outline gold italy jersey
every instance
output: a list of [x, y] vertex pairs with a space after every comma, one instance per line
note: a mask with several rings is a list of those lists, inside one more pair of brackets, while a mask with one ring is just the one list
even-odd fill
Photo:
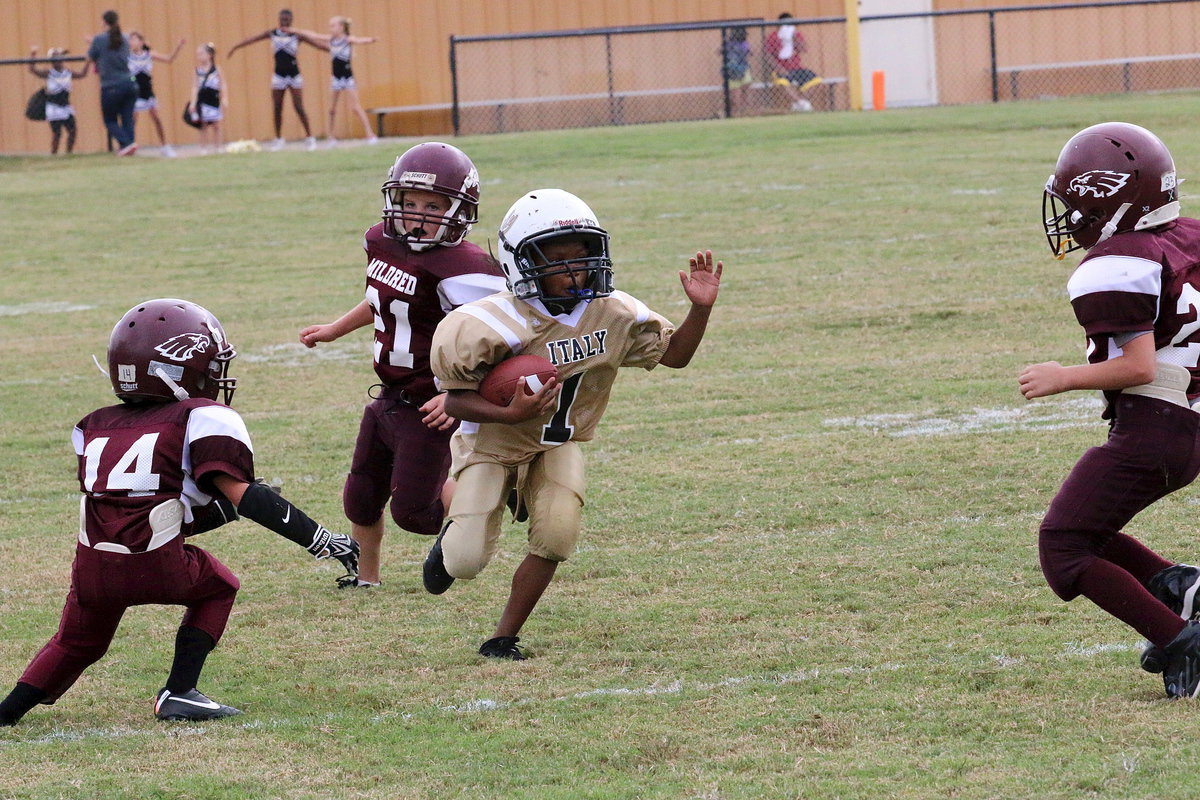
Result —
[[448, 314], [437, 327], [431, 347], [431, 366], [443, 390], [475, 389], [494, 365], [518, 353], [544, 356], [557, 366], [561, 388], [557, 405], [551, 414], [516, 425], [464, 422], [460, 433], [474, 434], [475, 455], [509, 465], [522, 463], [539, 453], [569, 440], [590, 441], [608, 401], [618, 367], [655, 368], [665, 352], [674, 329], [669, 321], [626, 292], [614, 291], [610, 296], [579, 303], [571, 313], [553, 317], [539, 300], [519, 300], [506, 291], [461, 306]]

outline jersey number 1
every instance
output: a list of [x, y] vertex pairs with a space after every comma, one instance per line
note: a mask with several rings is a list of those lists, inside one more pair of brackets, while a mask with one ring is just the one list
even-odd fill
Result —
[[570, 414], [571, 408], [577, 397], [579, 384], [587, 371], [583, 371], [570, 376], [562, 382], [557, 401], [557, 407], [549, 423], [543, 427], [542, 442], [548, 444], [561, 444], [570, 440], [574, 432], [574, 427], [570, 421]]

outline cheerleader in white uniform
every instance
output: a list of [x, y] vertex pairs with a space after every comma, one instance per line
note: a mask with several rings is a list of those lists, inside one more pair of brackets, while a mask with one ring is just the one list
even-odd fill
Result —
[[271, 80], [275, 139], [268, 147], [273, 150], [281, 149], [285, 143], [281, 133], [283, 100], [286, 92], [291, 92], [294, 109], [305, 131], [307, 149], [312, 150], [316, 149], [316, 141], [311, 132], [307, 115], [303, 103], [303, 80], [297, 59], [300, 38], [292, 27], [293, 15], [289, 9], [281, 9], [278, 16], [278, 27], [249, 37], [230, 48], [228, 56], [232, 56], [239, 48], [258, 41], [270, 39], [274, 60], [274, 69]]
[[227, 92], [222, 92], [223, 78], [221, 70], [215, 63], [215, 49], [213, 43], [207, 43], [197, 48], [196, 54], [197, 62], [193, 91], [189, 109], [192, 119], [198, 123], [202, 150], [206, 152], [219, 152], [223, 146], [223, 137], [221, 125], [227, 106]]
[[351, 66], [352, 46], [356, 44], [369, 44], [377, 41], [376, 37], [359, 37], [349, 35], [351, 19], [344, 16], [333, 16], [329, 22], [329, 35], [322, 35], [309, 31], [295, 30], [300, 38], [316, 47], [330, 52], [332, 68], [331, 90], [332, 94], [329, 110], [328, 140], [331, 146], [336, 144], [335, 125], [339, 99], [345, 94], [350, 109], [360, 117], [369, 144], [378, 141], [371, 128], [368, 117], [359, 100], [355, 78]]
[[162, 154], [166, 157], [172, 157], [176, 155], [171, 145], [167, 143], [162, 122], [157, 112], [158, 101], [153, 89], [152, 78], [153, 61], [172, 63], [187, 40], [181, 38], [169, 56], [153, 51], [146, 42], [144, 37], [139, 31], [133, 31], [128, 36], [130, 51], [128, 62], [129, 70], [137, 83], [138, 95], [135, 105], [135, 112], [148, 112], [155, 126], [162, 148]]
[[[51, 48], [46, 55], [52, 60], [50, 69], [40, 68], [31, 63], [28, 68], [32, 74], [45, 80], [46, 105], [45, 114], [52, 133], [51, 154], [58, 154], [62, 131], [67, 130], [66, 153], [73, 153], [77, 130], [74, 110], [70, 102], [70, 94], [73, 79], [86, 77], [87, 73], [86, 64], [77, 72], [66, 68], [61, 58], [68, 51], [62, 48]], [[31, 48], [30, 57], [36, 59], [38, 50], [36, 46]]]

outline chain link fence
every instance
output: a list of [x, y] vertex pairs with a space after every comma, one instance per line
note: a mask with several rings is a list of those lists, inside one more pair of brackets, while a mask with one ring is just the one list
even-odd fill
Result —
[[[450, 110], [456, 135], [845, 110], [850, 107], [845, 18], [747, 20], [493, 36], [451, 37], [453, 96]], [[1052, 6], [1030, 6], [868, 17], [860, 19], [866, 107], [876, 100], [889, 106], [940, 105], [1039, 99], [1077, 95], [1195, 89], [1200, 83], [1200, 0], [1141, 0]]]

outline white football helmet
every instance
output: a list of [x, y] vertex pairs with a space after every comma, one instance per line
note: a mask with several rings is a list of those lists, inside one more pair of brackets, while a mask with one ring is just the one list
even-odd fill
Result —
[[[613, 290], [613, 272], [609, 249], [609, 235], [598, 223], [595, 215], [587, 204], [571, 193], [557, 189], [543, 189], [528, 193], [513, 204], [506, 214], [499, 231], [499, 261], [511, 290], [516, 297], [524, 299], [539, 298], [548, 303], [570, 307], [579, 301], [608, 296]], [[588, 276], [582, 287], [566, 297], [547, 295], [542, 287], [541, 278], [549, 275], [587, 271]], [[551, 261], [542, 253], [542, 246], [559, 237], [570, 237], [584, 244], [587, 250], [587, 256], [569, 261]]]

